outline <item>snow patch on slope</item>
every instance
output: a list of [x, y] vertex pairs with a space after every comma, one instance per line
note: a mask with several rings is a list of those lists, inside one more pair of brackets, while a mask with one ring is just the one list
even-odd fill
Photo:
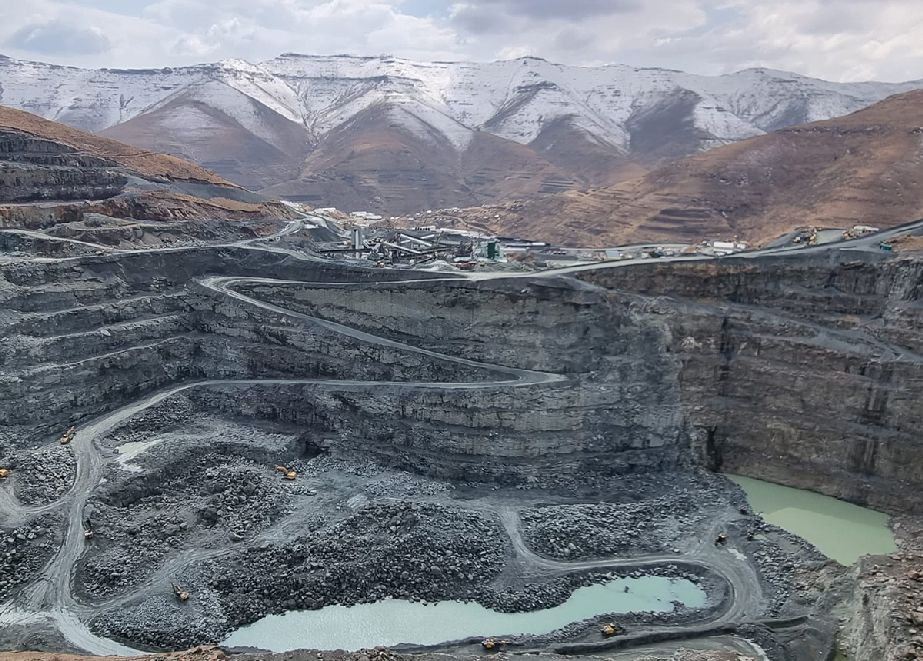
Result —
[[459, 153], [465, 151], [473, 138], [473, 131], [439, 111], [421, 103], [404, 102], [389, 108], [389, 118], [416, 136], [434, 144], [438, 143], [440, 138], [448, 140]]
[[892, 94], [923, 87], [923, 81], [898, 84], [872, 83], [838, 84], [779, 71], [756, 68], [718, 77], [699, 76], [670, 70], [636, 68], [620, 65], [581, 68], [559, 65], [535, 58], [486, 63], [419, 62], [391, 57], [307, 56], [289, 54], [258, 64], [235, 60], [201, 66], [137, 71], [102, 70], [92, 71], [12, 60], [0, 60], [0, 102], [93, 131], [111, 127], [177, 98], [193, 98], [225, 113], [265, 140], [273, 136], [270, 113], [304, 127], [309, 137], [317, 141], [373, 106], [401, 108], [402, 112], [388, 115], [422, 136], [434, 130], [460, 150], [467, 148], [474, 131], [484, 131], [528, 145], [552, 122], [563, 118], [600, 142], [626, 151], [631, 147], [627, 124], [634, 115], [671, 99], [694, 94], [700, 101], [690, 115], [695, 127], [713, 138], [703, 140], [701, 147], [743, 139], [792, 124], [838, 116], [861, 109]]

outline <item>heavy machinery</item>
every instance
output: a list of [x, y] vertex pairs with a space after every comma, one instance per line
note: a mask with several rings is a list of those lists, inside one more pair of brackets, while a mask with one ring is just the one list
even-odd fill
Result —
[[291, 481], [295, 480], [297, 476], [297, 472], [280, 465], [275, 465], [274, 470], [282, 475], [283, 479]]
[[0, 479], [3, 479], [8, 477], [11, 471], [7, 468], [0, 468]]
[[179, 602], [184, 603], [188, 601], [190, 596], [189, 592], [182, 589], [181, 587], [174, 583], [171, 583], [173, 590], [176, 597]]
[[617, 635], [623, 632], [622, 628], [616, 623], [611, 622], [602, 626], [600, 630], [601, 634], [605, 637], [609, 637]]
[[726, 544], [728, 540], [728, 537], [726, 533], [720, 533], [715, 540], [715, 546], [721, 546]]
[[75, 436], [76, 430], [74, 426], [69, 427], [60, 438], [60, 445], [66, 445], [71, 443]]
[[490, 637], [483, 640], [481, 644], [485, 650], [490, 651], [498, 650], [507, 645], [510, 642], [506, 640], [500, 640]]
[[88, 518], [83, 521], [83, 530], [84, 538], [88, 540], [93, 537], [94, 533], [90, 520]]
[[793, 243], [798, 245], [805, 244], [809, 246], [813, 246], [817, 244], [818, 238], [818, 231], [816, 227], [811, 227], [800, 230], [798, 235], [793, 239]]

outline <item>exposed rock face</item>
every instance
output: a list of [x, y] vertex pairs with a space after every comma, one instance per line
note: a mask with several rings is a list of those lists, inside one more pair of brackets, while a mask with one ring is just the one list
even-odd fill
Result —
[[923, 262], [907, 259], [882, 262], [875, 253], [843, 253], [838, 257], [802, 257], [642, 266], [638, 268], [600, 270], [584, 276], [586, 280], [618, 290], [633, 290], [644, 296], [637, 304], [670, 325], [672, 347], [682, 361], [681, 378], [685, 411], [698, 434], [695, 449], [704, 460], [721, 469], [806, 488], [885, 509], [923, 509], [923, 441], [918, 433], [923, 423], [923, 337], [920, 313], [923, 290]]
[[853, 588], [852, 597], [845, 605], [846, 617], [840, 636], [841, 647], [849, 653], [850, 658], [863, 659], [881, 659], [885, 661], [907, 661], [923, 658], [923, 606], [920, 601], [923, 582], [923, 518], [916, 516], [901, 516], [892, 524], [898, 537], [899, 551], [891, 556], [862, 559], [852, 571]]

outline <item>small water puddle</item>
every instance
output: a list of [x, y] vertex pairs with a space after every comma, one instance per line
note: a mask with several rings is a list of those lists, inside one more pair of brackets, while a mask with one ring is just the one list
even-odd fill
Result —
[[691, 608], [704, 607], [707, 595], [699, 586], [687, 580], [653, 576], [634, 579], [617, 579], [606, 583], [578, 588], [564, 604], [548, 609], [524, 613], [499, 613], [475, 603], [448, 601], [432, 605], [391, 599], [348, 607], [332, 606], [310, 611], [294, 611], [281, 615], [270, 615], [233, 633], [221, 644], [227, 647], [246, 646], [282, 652], [298, 649], [343, 649], [348, 651], [401, 644], [431, 645], [474, 636], [491, 636], [523, 634], [545, 634], [575, 622], [603, 614], [648, 611], [662, 613], [673, 612], [675, 600]]
[[766, 521], [806, 540], [827, 556], [846, 566], [854, 564], [862, 555], [890, 554], [896, 550], [894, 535], [888, 526], [888, 515], [879, 512], [816, 493], [740, 476], [726, 475], [743, 489], [753, 510], [761, 514]]

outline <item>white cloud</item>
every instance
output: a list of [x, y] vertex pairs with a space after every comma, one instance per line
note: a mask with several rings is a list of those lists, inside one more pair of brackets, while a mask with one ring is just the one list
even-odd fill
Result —
[[[32, 0], [5, 6], [0, 33], [0, 49], [8, 55], [85, 66], [149, 67], [178, 65], [235, 57], [258, 62], [283, 52], [379, 54], [386, 53], [412, 58], [489, 60], [528, 54], [570, 64], [621, 63], [682, 69], [700, 73], [723, 73], [751, 66], [779, 68], [836, 80], [878, 79], [897, 80], [923, 78], [923, 4], [917, 0], [541, 0], [309, 0], [126, 0]], [[430, 10], [413, 16], [411, 7], [423, 4]]]
[[53, 19], [45, 22], [28, 24], [20, 28], [9, 38], [8, 43], [18, 49], [36, 53], [68, 56], [75, 55], [92, 55], [109, 52], [111, 45], [103, 30], [95, 26], [85, 26], [75, 25], [61, 20]]

